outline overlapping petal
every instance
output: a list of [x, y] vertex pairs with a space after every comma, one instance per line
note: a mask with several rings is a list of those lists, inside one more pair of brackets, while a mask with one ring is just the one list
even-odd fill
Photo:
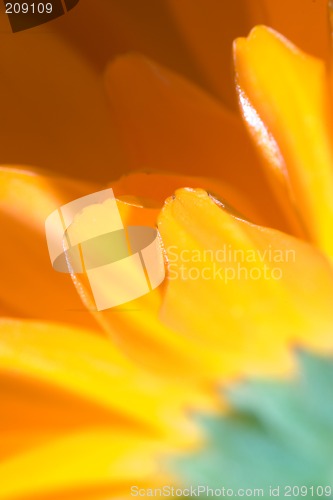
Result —
[[221, 355], [221, 369], [235, 376], [245, 373], [265, 374], [274, 373], [282, 374], [291, 369], [290, 346], [303, 345], [316, 349], [333, 350], [331, 331], [333, 316], [331, 305], [333, 296], [333, 273], [329, 261], [309, 245], [275, 230], [259, 227], [234, 217], [220, 207], [203, 190], [178, 190], [167, 203], [160, 216], [159, 227], [169, 265], [169, 276], [160, 317], [161, 321], [182, 334], [189, 342], [201, 340]]
[[226, 4], [217, 0], [193, 2], [182, 2], [143, 0], [139, 4], [134, 0], [96, 0], [93, 4], [86, 2], [78, 6], [74, 15], [68, 16], [65, 22], [57, 23], [56, 28], [59, 35], [81, 52], [99, 71], [103, 70], [107, 62], [117, 55], [135, 51], [146, 55], [198, 84], [206, 90], [220, 97], [229, 106], [235, 103], [235, 99], [230, 52], [230, 48], [233, 38], [246, 34], [254, 23], [264, 22], [263, 17], [253, 16], [254, 5], [249, 13], [248, 0], [239, 0]]
[[0, 172], [0, 214], [3, 244], [0, 250], [1, 283], [0, 298], [4, 314], [24, 317], [63, 321], [97, 329], [97, 326], [82, 305], [67, 276], [55, 273], [52, 268], [48, 254], [45, 233], [45, 221], [48, 215], [64, 203], [94, 191], [98, 190], [98, 184], [47, 176], [30, 169], [1, 167]]
[[170, 71], [139, 55], [128, 55], [118, 59], [109, 66], [106, 77], [106, 83], [114, 118], [117, 121], [124, 149], [127, 154], [127, 170], [156, 170], [186, 175], [202, 175], [204, 171], [206, 176], [221, 179], [242, 197], [253, 202], [261, 216], [259, 223], [270, 225], [286, 230], [291, 230], [290, 225], [279, 208], [261, 170], [258, 159], [240, 122], [234, 115], [224, 110], [217, 101], [207, 95], [201, 90]]
[[[131, 174], [125, 175], [110, 184], [118, 200], [132, 202], [138, 204], [144, 208], [157, 208], [155, 219], [151, 222], [155, 226], [157, 219], [157, 215], [164, 204], [165, 200], [173, 194], [175, 190], [184, 187], [199, 187], [208, 191], [212, 194], [220, 198], [222, 202], [229, 206], [251, 220], [264, 220], [265, 216], [256, 205], [249, 197], [244, 195], [234, 187], [219, 178], [213, 178], [198, 176], [188, 176], [169, 173], [160, 173], [152, 171], [150, 172], [132, 172]], [[145, 214], [145, 210], [135, 210], [135, 217], [140, 218], [140, 213]], [[129, 193], [135, 193], [135, 196], [128, 196]], [[124, 210], [124, 204], [119, 206]], [[140, 223], [138, 219], [135, 224]], [[146, 220], [146, 224], [150, 221]]]
[[103, 70], [107, 61], [117, 55], [134, 51], [138, 51], [192, 80], [207, 90], [220, 97], [227, 106], [232, 106], [235, 98], [233, 87], [230, 53], [230, 44], [234, 38], [245, 35], [252, 26], [264, 23], [279, 31], [303, 49], [314, 55], [327, 58], [329, 54], [329, 33], [327, 21], [327, 0], [296, 0], [291, 3], [287, 0], [276, 2], [269, 0], [237, 0], [227, 3], [214, 0], [191, 2], [186, 1], [162, 0], [158, 3], [153, 0], [143, 0], [139, 5], [133, 0], [96, 0], [93, 4], [85, 2], [76, 8], [75, 14], [52, 24], [57, 34], [78, 51], [93, 66], [99, 71]]
[[[186, 415], [187, 410], [201, 408], [203, 399], [190, 388], [186, 392], [184, 386], [141, 369], [125, 358], [112, 343], [87, 330], [70, 328], [57, 324], [2, 319], [0, 323], [0, 381], [3, 407], [0, 418], [1, 455], [0, 470], [1, 485], [0, 498], [47, 498], [58, 495], [78, 497], [81, 490], [112, 494], [124, 490], [128, 492], [129, 485], [147, 481], [152, 485], [163, 472], [159, 464], [163, 456], [197, 446], [199, 435], [195, 426], [191, 424]], [[46, 462], [48, 468], [39, 473]]]
[[[235, 45], [235, 58], [240, 100], [244, 118], [254, 139], [266, 158], [271, 154], [275, 154], [271, 143], [266, 139], [270, 133], [277, 144], [281, 154], [280, 163], [267, 161], [267, 172], [272, 178], [272, 183], [276, 183], [285, 192], [280, 194], [281, 203], [292, 202], [306, 232], [311, 240], [330, 255], [333, 255], [331, 231], [333, 218], [333, 151], [331, 139], [330, 105], [325, 67], [322, 61], [306, 55], [293, 46], [278, 34], [264, 27], [258, 27], [253, 30], [248, 39], [238, 39]], [[263, 133], [263, 126], [268, 130]]]
[[[314, 349], [332, 349], [331, 330], [333, 318], [331, 308], [333, 289], [333, 276], [330, 264], [319, 252], [307, 244], [278, 231], [257, 226], [238, 218], [201, 190], [178, 190], [175, 198], [168, 201], [159, 218], [159, 226], [169, 271], [168, 279], [159, 289], [120, 307], [94, 313], [97, 320], [122, 347], [137, 362], [172, 378], [181, 376], [182, 380], [198, 383], [220, 381], [245, 374], [287, 374], [292, 368], [291, 347], [296, 344], [310, 346]], [[78, 291], [93, 310], [94, 304], [83, 275], [76, 275]], [[137, 211], [152, 210], [155, 217], [156, 209], [144, 209], [119, 202], [118, 207], [122, 214], [130, 213], [130, 220], [135, 221]], [[125, 283], [133, 278], [129, 275], [123, 278]]]
[[[122, 350], [140, 365], [146, 367], [168, 379], [175, 380], [178, 385], [185, 384], [187, 392], [191, 386], [196, 394], [203, 388], [208, 392], [208, 398], [214, 401], [211, 390], [212, 386], [207, 386], [207, 381], [215, 383], [216, 377], [220, 378], [223, 372], [220, 353], [214, 351], [201, 340], [190, 342], [175, 330], [167, 327], [159, 318], [159, 312], [163, 303], [163, 284], [150, 293], [124, 304], [97, 312], [89, 281], [86, 272], [73, 274], [73, 281], [82, 300], [92, 313], [103, 329], [109, 334], [111, 341], [120, 345]], [[117, 205], [124, 224], [157, 224], [158, 210], [129, 204], [118, 200]], [[121, 278], [115, 283], [110, 283], [100, 277], [94, 287], [105, 303], [112, 303], [113, 298], [122, 288], [126, 289], [136, 278], [132, 272], [132, 267], [123, 267]], [[78, 214], [69, 229], [77, 235], [82, 235], [84, 231], [98, 215], [103, 216], [103, 206], [94, 205], [94, 211], [85, 210]]]

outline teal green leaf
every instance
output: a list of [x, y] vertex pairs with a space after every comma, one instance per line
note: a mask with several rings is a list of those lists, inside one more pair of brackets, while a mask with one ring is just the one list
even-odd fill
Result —
[[[220, 490], [224, 487], [235, 496], [247, 496], [243, 490], [248, 490], [249, 495], [264, 498], [272, 498], [271, 489], [281, 497], [288, 497], [289, 487], [294, 487], [290, 492], [290, 498], [333, 498], [333, 359], [302, 352], [297, 354], [299, 365], [298, 377], [287, 381], [257, 379], [238, 384], [225, 391], [233, 409], [228, 415], [216, 416], [195, 416], [205, 434], [206, 444], [198, 453], [177, 459], [175, 470], [186, 486], [201, 485]], [[202, 494], [201, 498], [212, 497], [210, 493]]]

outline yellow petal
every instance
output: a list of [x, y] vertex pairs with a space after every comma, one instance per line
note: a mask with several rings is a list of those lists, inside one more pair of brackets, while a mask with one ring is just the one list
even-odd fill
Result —
[[180, 382], [173, 383], [142, 371], [123, 357], [112, 344], [89, 331], [77, 330], [60, 325], [9, 320], [0, 320], [0, 380], [2, 399], [2, 409], [0, 417], [0, 498], [66, 498], [70, 499], [116, 497], [121, 494], [128, 498], [128, 484], [155, 485], [167, 482], [160, 465], [160, 459], [167, 454], [191, 449], [198, 445], [200, 437], [197, 428], [187, 419], [187, 410], [199, 409], [193, 390]]
[[[311, 240], [331, 256], [333, 256], [333, 241], [331, 234], [333, 215], [333, 156], [329, 115], [330, 108], [324, 63], [318, 59], [305, 55], [272, 30], [264, 27], [258, 27], [253, 30], [248, 39], [237, 39], [235, 46], [235, 59], [241, 106], [243, 102], [243, 115], [253, 137], [266, 156], [270, 152], [274, 155], [271, 144], [262, 140], [261, 129], [263, 123], [276, 142], [283, 160], [279, 165], [273, 162], [267, 165], [268, 174], [272, 177], [272, 182], [284, 183], [284, 197], [280, 197], [283, 204], [288, 195], [300, 217], [302, 224]], [[285, 164], [286, 172], [281, 171]], [[256, 117], [256, 111], [261, 122]]]
[[127, 169], [132, 170], [176, 172], [185, 175], [203, 175], [219, 179], [248, 199], [255, 203], [258, 211], [265, 215], [265, 224], [288, 230], [288, 223], [274, 201], [273, 196], [258, 163], [258, 159], [240, 122], [233, 114], [224, 110], [218, 102], [181, 77], [141, 56], [129, 55], [119, 58], [109, 66], [106, 76], [106, 84], [114, 115], [127, 156]]
[[1, 372], [0, 380], [1, 392], [0, 439], [1, 444], [0, 451], [0, 457], [1, 461], [20, 452], [31, 449], [55, 438], [91, 426], [110, 426], [114, 429], [122, 429], [129, 426], [130, 421], [120, 413], [111, 414], [109, 410], [95, 404], [80, 395], [69, 391], [64, 388], [58, 388], [54, 385], [50, 385], [49, 381], [30, 377], [22, 373], [15, 373], [14, 365], [12, 371]]
[[40, 498], [46, 499], [63, 498], [78, 499], [89, 498], [89, 492], [96, 495], [91, 498], [105, 498], [104, 494], [108, 494], [107, 498], [117, 498], [122, 495], [130, 499], [131, 485], [137, 485], [147, 488], [170, 483], [170, 478], [159, 468], [158, 452], [161, 456], [161, 444], [156, 440], [145, 438], [132, 431], [121, 431], [109, 428], [98, 427], [86, 429], [58, 438], [12, 458], [0, 464], [0, 499], [9, 500]]
[[245, 373], [260, 374], [283, 374], [292, 368], [291, 347], [296, 344], [323, 350], [332, 350], [333, 342], [331, 333], [333, 321], [332, 303], [333, 295], [333, 273], [329, 262], [312, 247], [296, 239], [274, 230], [256, 226], [236, 218], [220, 208], [205, 192], [186, 189], [177, 191], [175, 198], [168, 201], [160, 217], [159, 227], [169, 264], [169, 276], [160, 317], [163, 322], [181, 333], [190, 343], [201, 340], [221, 355], [221, 371], [237, 376]]
[[97, 325], [83, 306], [76, 293], [68, 276], [54, 272], [48, 253], [45, 234], [45, 221], [48, 215], [62, 204], [99, 189], [96, 184], [50, 177], [33, 171], [20, 168], [10, 168], [0, 167], [0, 223], [5, 241], [0, 250], [1, 283], [0, 298], [4, 314], [68, 322], [75, 324], [98, 329]]
[[[333, 280], [331, 267], [324, 257], [311, 247], [282, 233], [241, 221], [223, 210], [204, 193], [188, 190], [178, 190], [175, 201], [169, 200], [160, 217], [159, 226], [169, 266], [169, 277], [159, 289], [121, 306], [93, 313], [97, 320], [135, 361], [169, 377], [198, 388], [202, 384], [213, 383], [246, 374], [287, 374], [293, 368], [292, 345], [296, 342], [318, 349], [330, 348], [332, 344], [330, 331], [333, 318], [330, 303], [333, 291]], [[238, 251], [250, 254], [250, 262], [237, 262], [236, 256], [230, 263], [219, 260], [224, 251]], [[82, 275], [76, 275], [77, 287], [90, 307], [94, 308], [88, 285], [82, 281]], [[183, 266], [195, 274], [194, 278], [175, 279], [175, 275], [181, 276]], [[231, 279], [230, 272], [236, 273], [238, 266], [244, 268], [239, 279]], [[228, 279], [223, 279], [224, 268], [230, 268]], [[243, 277], [250, 272], [255, 273], [252, 280]], [[206, 250], [208, 254], [205, 263], [200, 256]], [[132, 276], [124, 276], [124, 283], [130, 280]], [[304, 276], [304, 268], [309, 269], [308, 274]], [[143, 208], [131, 206], [133, 211]], [[308, 314], [304, 317], [304, 303]], [[263, 279], [258, 280], [258, 271]]]
[[[103, 329], [108, 332], [111, 338], [121, 345], [122, 350], [130, 355], [135, 362], [147, 367], [171, 380], [175, 380], [179, 387], [185, 383], [184, 391], [189, 392], [190, 387], [194, 390], [196, 403], [199, 404], [198, 395], [205, 409], [215, 402], [211, 382], [215, 385], [216, 380], [230, 375], [230, 363], [226, 363], [224, 354], [206, 342], [205, 338], [189, 338], [180, 334], [176, 323], [170, 328], [160, 318], [160, 311], [164, 301], [164, 284], [144, 296], [121, 305], [100, 311], [96, 311], [95, 300], [97, 292], [100, 302], [102, 296], [104, 303], [111, 303], [118, 289], [126, 288], [128, 283], [132, 283], [134, 279], [130, 269], [123, 268], [121, 280], [111, 283], [99, 276], [98, 282], [94, 284], [94, 297], [91, 291], [91, 283], [85, 273], [76, 274], [73, 279], [78, 291], [83, 300]], [[94, 211], [87, 210], [82, 211], [74, 221], [70, 228], [72, 232], [70, 240], [73, 234], [82, 233], [89, 224], [97, 218], [103, 216], [103, 205], [88, 207]], [[135, 221], [147, 216], [147, 220], [151, 221], [152, 216], [156, 217], [156, 210], [143, 208], [118, 201], [117, 205], [124, 221], [131, 220]], [[208, 399], [202, 398], [202, 387]], [[232, 370], [236, 366], [231, 361]]]
[[111, 343], [89, 331], [78, 330], [60, 325], [18, 321], [3, 319], [0, 323], [0, 371], [3, 378], [15, 376], [23, 377], [32, 382], [47, 384], [51, 390], [63, 391], [68, 395], [72, 394], [94, 408], [109, 413], [110, 423], [120, 422], [125, 426], [130, 424], [141, 429], [146, 428], [149, 433], [168, 434], [171, 442], [190, 442], [193, 438], [193, 429], [188, 423], [183, 413], [186, 405], [196, 402], [191, 391], [187, 395], [178, 385], [145, 373], [123, 357]]

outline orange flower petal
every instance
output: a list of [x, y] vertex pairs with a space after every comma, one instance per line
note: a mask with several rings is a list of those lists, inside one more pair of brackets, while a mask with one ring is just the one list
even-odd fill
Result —
[[272, 195], [244, 130], [236, 117], [222, 109], [220, 105], [198, 88], [185, 81], [184, 79], [140, 56], [130, 55], [118, 59], [109, 66], [106, 77], [106, 83], [113, 112], [118, 123], [124, 149], [128, 155], [128, 170], [156, 170], [181, 173], [185, 175], [201, 175], [217, 177], [237, 191], [241, 196], [250, 197], [256, 202], [258, 211], [264, 213], [269, 224], [281, 228], [287, 228], [288, 224], [272, 199]]
[[99, 189], [96, 184], [92, 184], [43, 176], [28, 170], [1, 167], [0, 172], [0, 218], [5, 243], [0, 249], [1, 263], [1, 286], [0, 297], [4, 314], [52, 320], [63, 321], [98, 329], [96, 324], [79, 299], [68, 276], [54, 272], [48, 254], [45, 233], [45, 220], [50, 213], [64, 203]]
[[[265, 24], [269, 26], [282, 34], [303, 50], [315, 56], [326, 60], [330, 60], [331, 50], [330, 32], [328, 21], [328, 0], [294, 0], [291, 2], [288, 0], [280, 0], [277, 2], [269, 0], [260, 0], [264, 15]], [[256, 3], [249, 0], [248, 4], [250, 11]], [[255, 24], [260, 24], [262, 21], [255, 16]]]
[[[235, 45], [235, 54], [236, 68], [243, 114], [254, 139], [267, 157], [267, 152], [274, 154], [270, 144], [261, 139], [262, 122], [276, 141], [283, 160], [280, 165], [269, 164], [267, 170], [274, 184], [284, 182], [284, 196], [280, 200], [284, 204], [288, 195], [300, 217], [304, 228], [312, 241], [333, 257], [333, 241], [331, 234], [333, 215], [333, 152], [331, 142], [331, 130], [329, 120], [329, 103], [326, 74], [323, 62], [301, 52], [276, 33], [264, 27], [258, 27], [252, 31], [248, 39], [238, 39]], [[286, 172], [281, 171], [285, 163]], [[259, 125], [255, 114], [259, 115]]]
[[218, 0], [210, 0], [193, 2], [192, 0], [165, 0], [180, 31], [188, 46], [192, 57], [199, 67], [207, 82], [206, 87], [212, 90], [214, 94], [221, 98], [225, 105], [229, 107], [235, 107], [234, 77], [232, 69], [230, 48], [234, 39], [239, 36], [245, 35], [252, 27], [251, 18], [248, 13], [248, 0], [235, 0], [231, 2], [222, 2]]
[[[87, 2], [81, 3], [72, 16], [55, 25], [58, 33], [79, 50], [97, 70], [103, 70], [108, 61], [117, 55], [135, 51], [146, 55], [198, 84], [206, 90], [220, 96], [227, 105], [236, 107], [231, 60], [231, 42], [237, 36], [245, 35], [253, 25], [253, 4], [249, 17], [248, 0], [236, 0], [227, 4], [216, 0], [193, 2], [189, 1], [175, 2], [171, 0], [145, 0], [138, 3], [132, 0], [95, 0], [94, 5]], [[264, 18], [256, 16], [255, 23], [263, 22]]]
[[73, 46], [95, 68], [101, 73], [110, 59], [120, 54], [134, 51], [143, 53], [191, 79], [197, 81], [203, 85], [206, 84], [205, 76], [201, 74], [190, 52], [169, 11], [165, 1], [143, 0], [139, 4], [132, 0], [94, 0], [94, 3], [82, 2], [76, 7], [75, 14], [61, 19], [61, 22], [52, 23], [57, 33]]
[[[124, 176], [110, 184], [117, 198], [121, 200], [140, 204], [145, 207], [162, 207], [166, 199], [172, 195], [176, 189], [183, 187], [199, 187], [208, 191], [218, 197], [225, 203], [251, 220], [260, 221], [265, 225], [265, 214], [261, 212], [253, 201], [249, 197], [241, 194], [234, 188], [220, 180], [203, 177], [186, 176], [152, 172], [149, 173], [139, 172]], [[148, 225], [150, 221], [146, 217], [146, 212], [143, 210], [135, 210], [136, 219], [143, 215], [142, 223]], [[158, 210], [151, 224], [155, 225], [157, 221]], [[135, 197], [125, 197], [131, 193], [135, 193]], [[124, 208], [124, 204], [120, 204], [120, 208]], [[136, 224], [141, 223], [137, 219]]]

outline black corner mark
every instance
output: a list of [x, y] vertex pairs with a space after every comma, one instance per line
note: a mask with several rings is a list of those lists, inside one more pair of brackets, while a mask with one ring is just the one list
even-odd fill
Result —
[[79, 2], [79, 0], [64, 0], [66, 7], [67, 11], [68, 11], [74, 8]]
[[5, 11], [8, 17], [13, 33], [33, 28], [62, 16], [67, 11], [73, 9], [79, 2], [79, 0], [15, 0], [11, 1], [3, 0], [5, 7]]

